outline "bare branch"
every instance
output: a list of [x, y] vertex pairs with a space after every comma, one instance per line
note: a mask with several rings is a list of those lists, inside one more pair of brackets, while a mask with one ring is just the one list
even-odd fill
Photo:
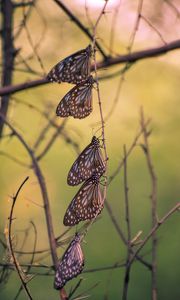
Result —
[[14, 8], [21, 8], [26, 6], [30, 6], [34, 5], [34, 0], [26, 2], [23, 1], [23, 2], [16, 3], [15, 1], [13, 4]]
[[28, 288], [27, 287], [26, 282], [25, 282], [22, 274], [22, 270], [20, 269], [19, 264], [14, 253], [12, 239], [12, 228], [13, 214], [16, 201], [21, 190], [23, 186], [29, 178], [30, 177], [26, 177], [26, 179], [22, 182], [15, 195], [12, 199], [13, 200], [10, 212], [9, 220], [8, 237], [9, 247], [11, 255], [13, 259], [13, 262], [19, 277], [21, 281], [23, 287], [29, 299], [31, 300], [34, 298], [32, 298]]
[[127, 299], [128, 288], [129, 280], [129, 270], [127, 266], [131, 256], [131, 227], [130, 223], [129, 206], [128, 192], [127, 173], [127, 158], [126, 160], [127, 155], [126, 151], [126, 147], [124, 144], [124, 185], [125, 203], [125, 218], [127, 225], [127, 264], [125, 270], [124, 281], [123, 290], [123, 294], [122, 299], [125, 300]]
[[[180, 48], [180, 40], [176, 40], [174, 41], [162, 46], [149, 49], [140, 51], [134, 52], [116, 57], [109, 57], [108, 60], [97, 63], [97, 67], [98, 69], [102, 69], [116, 65], [128, 62], [133, 63], [131, 62], [136, 62], [143, 59], [159, 56]], [[39, 79], [15, 85], [8, 85], [2, 88], [0, 88], [0, 96], [11, 94], [27, 89], [50, 83], [46, 78], [41, 78], [43, 79]], [[92, 66], [92, 71], [94, 68], [94, 66]]]
[[[2, 18], [2, 59], [3, 63], [2, 78], [2, 86], [4, 86], [11, 85], [12, 79], [14, 62], [15, 56], [17, 53], [15, 50], [13, 40], [13, 17], [14, 11], [13, 4], [11, 0], [7, 0], [5, 1], [1, 1], [2, 7], [1, 6]], [[8, 109], [10, 99], [8, 94], [2, 96], [1, 102], [0, 113], [1, 113], [6, 117]], [[3, 129], [3, 124], [4, 124], [2, 120], [0, 120], [0, 137], [1, 137]]]
[[[85, 28], [85, 26], [80, 22], [78, 18], [74, 16], [70, 10], [61, 2], [63, 1], [57, 0], [53, 0], [70, 18], [81, 30], [82, 31], [89, 37], [92, 42], [93, 40], [93, 36], [87, 28]], [[98, 48], [104, 59], [105, 61], [108, 58], [97, 41], [95, 43], [97, 48]]]
[[[141, 128], [135, 137], [131, 145], [127, 151], [127, 153], [126, 160], [127, 158], [132, 152], [134, 148], [137, 144], [138, 141], [140, 137], [143, 133], [143, 132], [142, 128]], [[117, 173], [118, 175], [120, 171], [123, 166], [124, 162], [124, 158], [123, 158], [116, 169], [109, 178], [109, 184], [111, 183], [113, 179], [117, 176]], [[146, 121], [145, 126], [146, 126], [150, 123], [150, 119]]]
[[[143, 109], [141, 109], [141, 118], [140, 123], [141, 121], [141, 127], [143, 131], [144, 143], [144, 145], [145, 151], [143, 151], [145, 155], [149, 172], [151, 180], [152, 190], [150, 197], [151, 201], [152, 209], [151, 207], [152, 223], [152, 227], [155, 226], [157, 218], [157, 178], [154, 169], [150, 152], [148, 138], [149, 134], [146, 128], [144, 121], [144, 116]], [[152, 233], [152, 284], [152, 300], [157, 300], [157, 240], [156, 231]]]
[[[129, 281], [131, 266], [134, 261], [135, 258], [137, 254], [141, 251], [144, 246], [152, 236], [165, 221], [176, 211], [180, 208], [180, 203], [177, 203], [163, 218], [159, 221], [155, 225], [144, 240], [142, 242], [140, 246], [134, 253], [130, 258], [130, 259], [126, 266], [126, 280]], [[128, 298], [123, 298], [126, 299]]]
[[130, 260], [128, 265], [130, 265], [132, 264], [134, 260], [136, 255], [141, 251], [144, 246], [152, 236], [154, 233], [155, 232], [159, 229], [159, 227], [167, 221], [170, 217], [172, 215], [177, 211], [179, 211], [180, 207], [180, 202], [178, 203], [163, 216], [155, 225], [151, 230], [146, 237], [142, 242], [140, 246], [135, 252], [132, 256]]
[[[56, 249], [56, 241], [53, 227], [52, 218], [49, 201], [48, 195], [46, 187], [45, 180], [32, 150], [27, 144], [23, 138], [13, 127], [4, 117], [1, 113], [0, 118], [2, 118], [4, 122], [14, 133], [14, 134], [22, 144], [28, 153], [30, 157], [31, 158], [35, 173], [37, 177], [41, 191], [42, 196], [44, 204], [44, 211], [46, 219], [47, 228], [49, 241], [53, 263], [55, 268], [57, 268], [58, 264], [58, 259]], [[64, 300], [68, 298], [64, 289], [61, 290], [60, 291], [61, 295], [61, 299]]]

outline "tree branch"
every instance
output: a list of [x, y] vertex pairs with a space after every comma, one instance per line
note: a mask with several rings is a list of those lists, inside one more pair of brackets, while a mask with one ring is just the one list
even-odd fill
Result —
[[[131, 62], [131, 63], [144, 59], [159, 56], [165, 54], [170, 51], [177, 50], [175, 49], [180, 49], [180, 40], [176, 40], [172, 42], [162, 46], [144, 50], [139, 51], [128, 54], [123, 55], [113, 58], [114, 57], [110, 57], [105, 61], [104, 61], [97, 63], [97, 68], [99, 69], [103, 69], [118, 64], [122, 64], [127, 62]], [[15, 85], [8, 85], [2, 88], [0, 88], [0, 96], [2, 96], [15, 93], [24, 90], [31, 88], [37, 87], [44, 84], [51, 83], [45, 78], [41, 78], [43, 79], [39, 79]], [[92, 70], [94, 70], [94, 66], [92, 66]]]
[[[52, 0], [70, 17], [70, 18], [81, 30], [82, 31], [89, 37], [92, 42], [93, 40], [93, 36], [87, 28], [81, 23], [77, 17], [73, 15], [71, 11], [59, 0]], [[105, 60], [109, 59], [108, 58], [103, 50], [97, 41], [96, 40], [95, 44], [97, 48], [98, 48], [104, 59]]]
[[129, 279], [131, 267], [132, 263], [133, 263], [136, 256], [141, 251], [144, 246], [152, 236], [165, 221], [176, 211], [180, 209], [180, 202], [179, 202], [160, 220], [155, 225], [151, 230], [144, 240], [142, 242], [140, 246], [134, 253], [131, 257], [129, 261], [126, 266], [127, 269], [126, 270], [128, 278]]
[[28, 177], [27, 176], [23, 182], [22, 182], [15, 195], [12, 199], [13, 200], [10, 212], [9, 220], [8, 237], [9, 247], [11, 255], [13, 259], [13, 263], [17, 272], [18, 275], [21, 281], [22, 286], [24, 289], [29, 299], [31, 300], [34, 298], [32, 298], [30, 293], [27, 287], [26, 283], [23, 278], [22, 270], [20, 269], [19, 264], [14, 253], [12, 239], [12, 228], [13, 214], [16, 201], [21, 190], [26, 181], [30, 178]]
[[[146, 128], [144, 121], [144, 115], [143, 110], [142, 108], [140, 114], [141, 120], [140, 120], [142, 131], [143, 129], [144, 144], [144, 148], [143, 148], [147, 163], [147, 165], [149, 172], [151, 180], [152, 190], [150, 197], [151, 201], [151, 206], [152, 206], [151, 210], [152, 220], [152, 227], [155, 226], [157, 218], [157, 178], [154, 169], [150, 152], [148, 139], [149, 135], [149, 133]], [[152, 294], [151, 299], [153, 300], [157, 300], [157, 239], [156, 232], [155, 232], [153, 233], [152, 234], [152, 282]]]
[[[32, 161], [32, 166], [33, 164], [35, 174], [37, 177], [41, 191], [43, 201], [44, 205], [44, 209], [46, 220], [48, 235], [51, 252], [52, 259], [54, 267], [57, 268], [58, 264], [58, 260], [56, 248], [56, 241], [53, 227], [52, 218], [49, 201], [48, 195], [46, 187], [45, 180], [33, 152], [23, 138], [14, 128], [6, 119], [1, 113], [0, 115], [0, 119], [2, 118], [4, 123], [11, 129], [14, 134], [22, 144], [28, 153]], [[61, 291], [62, 295], [64, 292], [64, 295], [60, 298], [63, 299], [67, 299], [66, 294], [64, 289], [62, 289]]]
[[[2, 86], [4, 86], [11, 85], [13, 72], [13, 68], [15, 55], [15, 50], [13, 42], [13, 12], [14, 14], [13, 4], [11, 0], [5, 0], [7, 1], [2, 1], [1, 14], [2, 12], [2, 59], [3, 63], [2, 78]], [[9, 94], [6, 94], [2, 97], [1, 102], [0, 113], [1, 113], [6, 117], [8, 109], [9, 103]], [[3, 126], [4, 124], [2, 118], [0, 121], [0, 137], [2, 136]]]

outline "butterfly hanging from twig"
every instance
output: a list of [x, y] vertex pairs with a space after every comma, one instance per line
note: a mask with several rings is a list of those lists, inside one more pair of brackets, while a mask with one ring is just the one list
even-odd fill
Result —
[[95, 81], [92, 76], [89, 76], [87, 80], [77, 85], [70, 90], [62, 99], [58, 105], [56, 111], [57, 116], [63, 117], [74, 116], [72, 117], [77, 118], [81, 119], [86, 117], [91, 113], [92, 109], [92, 89], [94, 81]]
[[67, 57], [55, 65], [48, 74], [46, 78], [50, 81], [59, 82], [57, 83], [66, 82], [76, 84], [80, 83], [85, 80], [87, 79], [90, 74], [91, 60], [92, 48], [90, 44], [88, 47], [73, 54]]
[[101, 152], [99, 139], [94, 136], [93, 137], [90, 144], [84, 149], [73, 164], [68, 174], [67, 181], [69, 185], [73, 186], [77, 185], [91, 177], [92, 175], [96, 173], [99, 177], [105, 172], [105, 163], [103, 159], [102, 152]]
[[82, 272], [84, 264], [84, 258], [80, 243], [80, 235], [76, 233], [75, 238], [74, 238], [65, 252], [57, 268], [55, 276], [54, 287], [56, 289], [61, 289], [66, 283], [68, 281], [75, 277]]
[[63, 222], [65, 226], [73, 226], [77, 224], [81, 221], [88, 220], [86, 219], [90, 220], [94, 218], [102, 212], [104, 201], [101, 192], [99, 178], [96, 174], [91, 177], [91, 178], [84, 182], [84, 183], [80, 189], [71, 202], [66, 212], [64, 217]]

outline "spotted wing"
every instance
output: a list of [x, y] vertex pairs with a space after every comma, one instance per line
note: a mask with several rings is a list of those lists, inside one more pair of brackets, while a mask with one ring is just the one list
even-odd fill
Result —
[[87, 78], [90, 74], [90, 67], [91, 61], [90, 63], [91, 54], [92, 50], [90, 45], [85, 49], [81, 50], [69, 56], [55, 65], [52, 69], [48, 74], [47, 77], [49, 81], [59, 82], [65, 82], [77, 84], [87, 79]]
[[56, 271], [54, 285], [55, 289], [61, 289], [66, 283], [68, 281], [75, 277], [82, 272], [84, 264], [84, 258], [79, 239], [75, 238], [71, 243], [68, 248], [64, 254], [62, 259], [58, 266], [58, 267]]
[[86, 82], [81, 84], [80, 84], [71, 89], [63, 98], [58, 105], [56, 111], [57, 116], [63, 117], [72, 116], [75, 118], [79, 118], [80, 119], [84, 118], [90, 114], [92, 110], [92, 83]]
[[74, 99], [73, 103], [73, 107], [71, 109], [71, 115], [75, 118], [81, 119], [87, 117], [92, 111], [92, 84], [87, 84], [83, 85], [80, 85], [78, 88], [77, 95]]
[[68, 174], [67, 181], [68, 184], [72, 186], [80, 184], [80, 183], [89, 178], [95, 173], [97, 173], [100, 177], [105, 171], [105, 166], [100, 148], [101, 147], [95, 146], [91, 143], [90, 143], [79, 156], [75, 162], [73, 164]]
[[68, 208], [65, 214], [63, 222], [65, 226], [73, 226], [77, 224], [81, 221], [87, 220], [87, 219], [91, 220], [92, 219], [102, 211], [103, 207], [103, 199], [100, 188], [99, 181], [100, 180], [95, 179], [94, 181], [93, 177], [92, 177], [85, 182], [73, 199]]

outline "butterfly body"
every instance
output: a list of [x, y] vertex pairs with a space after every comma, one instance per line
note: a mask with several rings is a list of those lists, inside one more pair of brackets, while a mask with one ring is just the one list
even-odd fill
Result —
[[47, 78], [49, 81], [61, 83], [62, 82], [66, 82], [70, 83], [77, 84], [87, 79], [90, 74], [90, 70], [91, 62], [90, 60], [92, 51], [91, 45], [88, 46], [88, 47], [82, 50], [78, 51], [71, 55], [67, 57], [55, 65], [48, 74]]
[[101, 192], [100, 187], [99, 176], [96, 174], [90, 178], [84, 182], [84, 183], [71, 202], [65, 214], [63, 222], [65, 226], [73, 226], [77, 224], [81, 221], [90, 220], [97, 216], [102, 211], [103, 207], [103, 203], [104, 201]]
[[63, 98], [58, 105], [56, 111], [57, 116], [63, 117], [74, 116], [72, 117], [77, 118], [81, 119], [84, 118], [90, 114], [92, 110], [92, 89], [94, 81], [93, 77], [89, 76], [86, 80], [72, 88]]
[[73, 164], [68, 174], [67, 181], [68, 184], [72, 186], [77, 185], [86, 180], [92, 176], [96, 173], [99, 177], [105, 172], [105, 164], [101, 152], [99, 139], [94, 136], [93, 137], [91, 141], [91, 142], [82, 152]]
[[75, 277], [82, 272], [84, 264], [84, 258], [80, 243], [80, 235], [76, 234], [75, 238], [74, 238], [65, 252], [57, 268], [55, 276], [54, 287], [56, 289], [61, 289], [66, 283], [68, 281]]

